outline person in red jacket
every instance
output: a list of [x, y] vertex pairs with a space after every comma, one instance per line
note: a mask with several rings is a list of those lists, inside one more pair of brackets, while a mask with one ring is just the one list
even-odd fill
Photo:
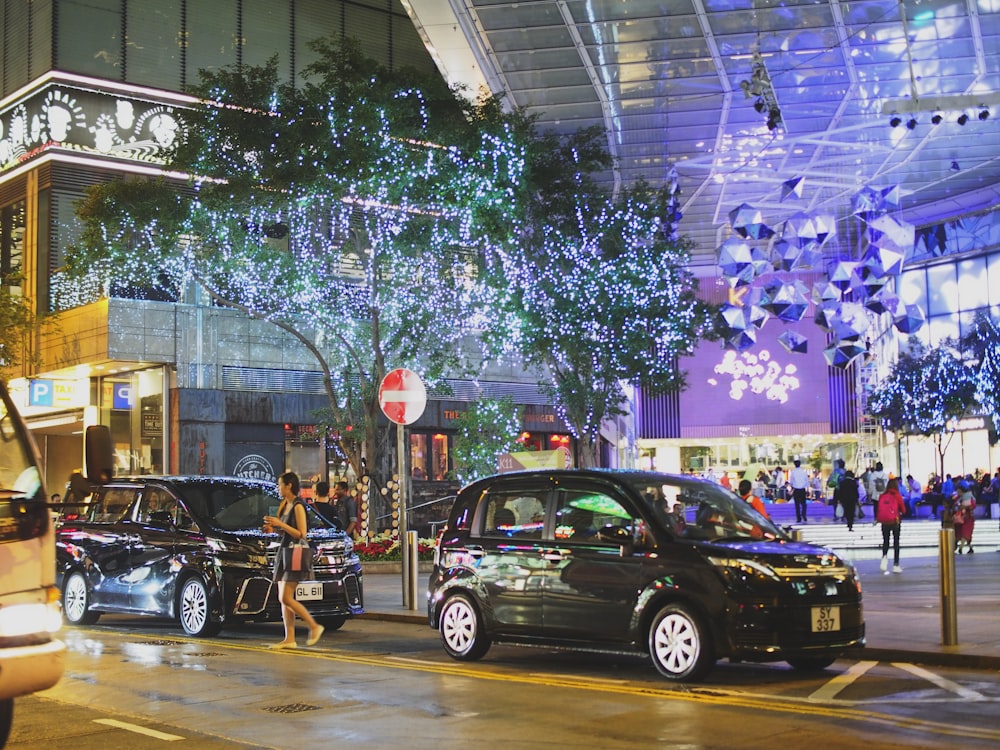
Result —
[[883, 540], [882, 549], [881, 569], [887, 576], [889, 572], [887, 560], [887, 556], [891, 534], [893, 544], [894, 560], [892, 572], [901, 574], [900, 559], [900, 536], [901, 520], [906, 507], [898, 487], [898, 479], [894, 477], [888, 480], [885, 491], [878, 498], [876, 508], [876, 522], [881, 524]]
[[749, 480], [743, 479], [738, 486], [740, 497], [766, 518], [770, 518], [767, 512], [763, 502], [760, 498], [753, 494], [752, 489], [752, 485]]

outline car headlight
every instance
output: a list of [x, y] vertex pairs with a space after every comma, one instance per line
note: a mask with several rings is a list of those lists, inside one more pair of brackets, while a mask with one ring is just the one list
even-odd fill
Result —
[[709, 556], [708, 559], [712, 564], [726, 571], [734, 573], [741, 573], [748, 576], [759, 576], [771, 579], [777, 581], [781, 580], [774, 569], [768, 565], [751, 559], [737, 558], [728, 558]]

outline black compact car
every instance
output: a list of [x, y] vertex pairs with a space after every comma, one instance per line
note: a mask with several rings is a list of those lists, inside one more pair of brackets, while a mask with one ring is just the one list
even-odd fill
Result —
[[[92, 624], [104, 612], [151, 615], [177, 619], [187, 634], [201, 636], [215, 635], [227, 622], [281, 620], [277, 589], [272, 583], [272, 565], [280, 537], [262, 531], [263, 516], [275, 515], [281, 500], [273, 483], [230, 477], [188, 476], [115, 479], [99, 487], [75, 519], [65, 515], [57, 530], [57, 578], [62, 594], [64, 617], [72, 624]], [[360, 562], [347, 535], [308, 507], [309, 540], [314, 552], [314, 579], [297, 583], [297, 597], [326, 628], [340, 628], [349, 616], [363, 613], [363, 582]]]
[[829, 550], [794, 541], [732, 492], [714, 483], [691, 477], [637, 471], [571, 470], [508, 473], [480, 480], [460, 490], [444, 530], [438, 537], [434, 568], [429, 581], [428, 613], [430, 625], [440, 631], [444, 649], [458, 660], [480, 659], [494, 642], [648, 654], [661, 674], [670, 680], [693, 681], [704, 677], [718, 659], [787, 662], [796, 668], [818, 670], [829, 666], [845, 648], [865, 644], [861, 587], [854, 568]]

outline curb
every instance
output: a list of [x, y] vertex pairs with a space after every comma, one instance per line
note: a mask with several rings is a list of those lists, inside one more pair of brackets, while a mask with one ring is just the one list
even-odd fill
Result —
[[[1000, 670], [1000, 657], [976, 654], [918, 651], [866, 646], [848, 649], [843, 652], [842, 658], [884, 662], [902, 662], [927, 666], [969, 669], [978, 671], [987, 670]], [[357, 616], [357, 619], [379, 621], [428, 626], [428, 621], [426, 615], [403, 610], [397, 613], [384, 611], [370, 612]]]

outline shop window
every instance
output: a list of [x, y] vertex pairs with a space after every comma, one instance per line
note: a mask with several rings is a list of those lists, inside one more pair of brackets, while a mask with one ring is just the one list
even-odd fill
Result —
[[409, 446], [410, 450], [409, 463], [412, 478], [424, 480], [431, 478], [430, 466], [428, 448], [428, 435], [424, 434], [411, 434], [409, 436]]
[[437, 481], [442, 481], [448, 479], [449, 467], [449, 451], [448, 436], [441, 433], [437, 433], [432, 436], [431, 446], [432, 450], [431, 455], [431, 468], [433, 472], [432, 478]]

